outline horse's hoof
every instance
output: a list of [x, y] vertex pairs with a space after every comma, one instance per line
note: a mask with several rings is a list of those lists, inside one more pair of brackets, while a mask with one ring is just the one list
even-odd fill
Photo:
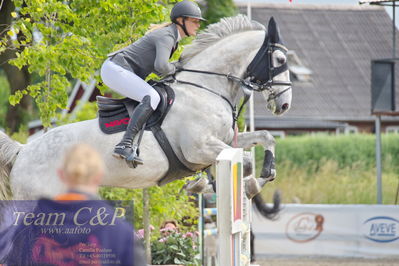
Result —
[[207, 184], [204, 189], [203, 189], [201, 193], [216, 193], [216, 192], [212, 184]]
[[243, 170], [243, 176], [245, 177], [249, 176], [253, 173], [252, 164], [252, 156], [250, 152], [245, 151], [244, 153]]
[[244, 178], [245, 190], [246, 195], [248, 199], [252, 199], [255, 196], [261, 192], [262, 188], [262, 186], [261, 186], [256, 178], [252, 176], [248, 176], [250, 177]]
[[207, 186], [208, 184], [208, 179], [205, 177], [201, 177], [197, 179], [190, 181], [187, 182], [185, 188], [188, 192], [195, 193], [205, 193], [203, 192], [209, 189]]
[[[263, 177], [260, 178], [267, 180], [265, 181], [270, 182], [274, 180], [275, 180], [277, 173], [276, 175], [276, 171], [275, 169], [271, 169], [271, 172], [269, 176], [265, 178], [261, 178]], [[263, 188], [263, 185], [262, 186]]]
[[256, 179], [259, 181], [257, 181], [261, 188], [263, 188], [266, 184], [267, 183], [273, 181], [275, 179], [274, 176], [271, 176], [267, 178], [263, 178], [261, 177]]
[[274, 169], [270, 169], [270, 173], [267, 175], [262, 175], [261, 173], [260, 178], [269, 181], [267, 182], [273, 181], [276, 177], [277, 176], [276, 169], [272, 168]]

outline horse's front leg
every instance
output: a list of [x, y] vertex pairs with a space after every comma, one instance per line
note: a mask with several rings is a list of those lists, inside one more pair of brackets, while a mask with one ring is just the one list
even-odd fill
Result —
[[[259, 180], [258, 181], [261, 188], [268, 182], [274, 180], [276, 176], [275, 161], [275, 155], [274, 157], [275, 149], [275, 140], [273, 136], [269, 132], [265, 130], [260, 131], [239, 133], [237, 140], [237, 147], [247, 149], [252, 147], [256, 145], [263, 145], [265, 153], [262, 169]], [[244, 165], [245, 169], [252, 169], [252, 156], [247, 156], [249, 157], [244, 158]], [[260, 190], [258, 186], [255, 191]]]
[[[192, 163], [203, 165], [212, 165], [215, 163], [217, 156], [225, 149], [232, 147], [221, 140], [213, 136], [201, 136], [202, 138], [197, 139], [197, 142], [189, 138], [185, 143], [190, 143], [190, 145], [186, 145], [182, 146], [182, 151], [184, 156], [186, 160]], [[209, 183], [208, 178], [201, 176], [196, 179], [191, 181], [187, 181], [185, 188], [188, 191], [194, 193], [200, 193], [215, 192], [216, 190], [214, 182]], [[190, 137], [190, 135], [186, 135], [186, 137]]]

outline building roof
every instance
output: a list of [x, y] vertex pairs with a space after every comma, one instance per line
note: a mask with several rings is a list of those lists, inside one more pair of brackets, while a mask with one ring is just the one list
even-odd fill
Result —
[[[314, 121], [371, 121], [375, 119], [371, 116], [371, 60], [392, 57], [392, 21], [384, 9], [380, 7], [365, 5], [360, 6], [352, 5], [336, 6], [273, 4], [252, 4], [252, 19], [266, 25], [271, 16], [275, 17], [287, 47], [294, 52], [304, 66], [311, 71], [310, 81], [293, 81], [293, 97], [291, 111], [278, 119], [290, 121], [297, 118]], [[259, 94], [255, 94], [255, 124], [264, 120], [274, 121], [273, 116], [266, 108], [265, 99]], [[399, 121], [399, 117], [384, 117], [383, 120], [395, 120]], [[242, 4], [240, 8], [242, 13], [246, 14], [246, 7]], [[399, 95], [398, 85], [395, 92]], [[395, 104], [399, 106], [398, 99]]]

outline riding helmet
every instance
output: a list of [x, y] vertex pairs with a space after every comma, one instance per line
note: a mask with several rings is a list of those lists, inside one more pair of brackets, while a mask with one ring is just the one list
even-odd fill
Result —
[[174, 22], [179, 17], [188, 17], [200, 19], [200, 20], [205, 21], [205, 20], [202, 16], [201, 11], [197, 4], [192, 1], [186, 0], [185, 0], [175, 4], [175, 5], [172, 9], [170, 16], [171, 21]]

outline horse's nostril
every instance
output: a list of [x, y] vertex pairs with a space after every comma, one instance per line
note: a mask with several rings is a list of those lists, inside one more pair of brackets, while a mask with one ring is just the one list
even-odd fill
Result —
[[290, 104], [286, 103], [282, 105], [282, 110], [284, 110], [284, 111], [288, 109], [289, 105]]

